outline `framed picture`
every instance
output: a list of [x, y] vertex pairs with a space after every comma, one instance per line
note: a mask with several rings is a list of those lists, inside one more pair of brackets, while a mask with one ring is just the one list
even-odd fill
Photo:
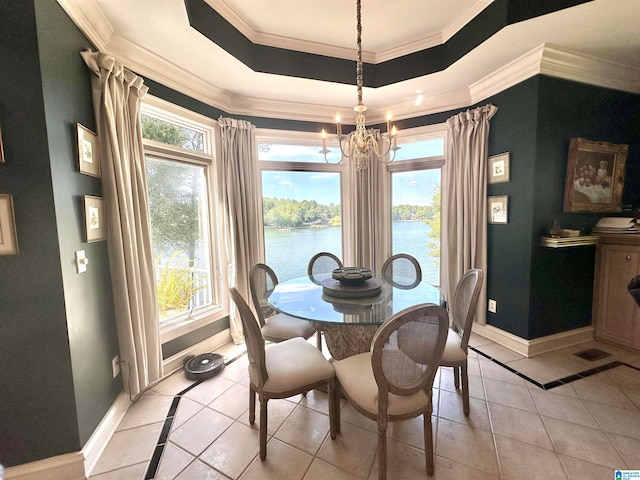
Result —
[[625, 175], [625, 167], [628, 150], [628, 144], [614, 144], [602, 141], [593, 141], [582, 138], [572, 138], [570, 141], [566, 176], [563, 211], [568, 212], [620, 212], [622, 208], [622, 197]]
[[488, 223], [493, 224], [508, 224], [508, 195], [502, 196], [488, 196]]
[[104, 240], [106, 232], [106, 226], [104, 214], [103, 200], [101, 197], [89, 196], [84, 196], [85, 229], [85, 238], [86, 242], [94, 242]]
[[100, 159], [98, 153], [97, 135], [93, 132], [82, 125], [78, 123], [76, 124], [77, 138], [77, 146], [79, 167], [79, 171], [84, 174], [96, 177], [101, 177]]
[[508, 182], [509, 180], [509, 163], [510, 158], [509, 151], [498, 155], [490, 156], [488, 165], [489, 167], [488, 183], [490, 184]]
[[2, 135], [1, 126], [0, 127], [0, 163], [4, 163], [5, 161], [3, 145], [2, 139]]
[[0, 194], [0, 255], [12, 255], [18, 253], [18, 248], [12, 195], [8, 194]]

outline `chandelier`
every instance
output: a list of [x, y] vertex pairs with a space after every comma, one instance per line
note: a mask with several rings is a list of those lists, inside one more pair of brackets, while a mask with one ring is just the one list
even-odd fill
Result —
[[[387, 113], [387, 133], [382, 135], [382, 150], [373, 131], [366, 129], [366, 121], [364, 113], [367, 109], [362, 100], [362, 92], [363, 76], [361, 35], [362, 31], [361, 22], [361, 0], [356, 0], [357, 42], [357, 57], [356, 72], [358, 104], [353, 108], [357, 114], [355, 118], [356, 130], [346, 135], [342, 134], [341, 120], [340, 115], [336, 113], [336, 135], [341, 151], [341, 159], [338, 163], [342, 163], [345, 159], [349, 159], [357, 170], [363, 170], [368, 167], [369, 159], [374, 155], [386, 164], [392, 162], [395, 158], [396, 151], [402, 147], [397, 147], [397, 130], [395, 126], [391, 127], [391, 115]], [[324, 155], [325, 162], [330, 163], [326, 155], [332, 151], [326, 148], [326, 132], [323, 128], [322, 133], [323, 148], [318, 152]], [[391, 159], [387, 156], [392, 152]]]

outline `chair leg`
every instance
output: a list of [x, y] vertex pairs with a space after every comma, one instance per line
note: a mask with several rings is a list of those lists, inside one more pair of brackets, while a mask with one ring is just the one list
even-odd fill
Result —
[[316, 341], [318, 350], [322, 352], [322, 335], [320, 330], [317, 330], [316, 335]]
[[469, 385], [467, 364], [465, 363], [461, 368], [462, 385], [463, 405], [464, 416], [469, 416], [470, 411], [469, 398]]
[[267, 455], [267, 405], [268, 399], [264, 395], [260, 395], [260, 427], [259, 431], [260, 439], [260, 456], [261, 460], [265, 460]]
[[249, 391], [249, 422], [252, 426], [253, 425], [255, 421], [255, 397], [256, 393], [252, 386], [250, 386]]
[[336, 390], [337, 390], [336, 385], [335, 378], [333, 378], [328, 381], [327, 385], [328, 395], [329, 409], [330, 431], [330, 435], [333, 441], [336, 437], [337, 432], [336, 421], [336, 399], [337, 395]]
[[387, 447], [386, 440], [387, 420], [386, 416], [380, 416], [379, 414], [377, 423], [378, 425], [378, 458], [379, 480], [386, 480], [387, 476]]
[[453, 366], [454, 385], [456, 389], [460, 388], [460, 368], [456, 366], [454, 368]]
[[431, 411], [423, 413], [423, 422], [425, 450], [426, 471], [428, 476], [432, 476], [435, 470], [433, 456], [433, 447], [434, 449], [433, 441], [432, 424], [431, 415]]

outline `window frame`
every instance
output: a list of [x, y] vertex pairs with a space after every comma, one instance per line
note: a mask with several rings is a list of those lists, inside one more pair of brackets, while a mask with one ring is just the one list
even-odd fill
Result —
[[[331, 172], [340, 174], [340, 189], [342, 242], [342, 260], [344, 264], [350, 264], [355, 256], [354, 246], [346, 240], [352, 237], [352, 208], [348, 200], [347, 190], [352, 180], [352, 173], [347, 162], [341, 163], [326, 163], [319, 152], [318, 155], [319, 162], [315, 163], [309, 162], [296, 162], [260, 160], [258, 152], [256, 173], [259, 177], [255, 180], [258, 187], [258, 193], [261, 205], [263, 200], [262, 183], [262, 171], [314, 172]], [[319, 133], [311, 132], [303, 132], [263, 129], [256, 129], [256, 146], [262, 143], [308, 146], [315, 147], [320, 151], [322, 141]], [[259, 212], [260, 227], [262, 232], [260, 239], [260, 250], [263, 261], [266, 255], [264, 240], [264, 230], [263, 207]], [[327, 141], [328, 147], [339, 149], [338, 144]]]
[[215, 232], [220, 231], [219, 223], [222, 218], [220, 208], [217, 204], [218, 180], [218, 166], [216, 161], [218, 125], [214, 120], [147, 94], [141, 105], [141, 114], [203, 133], [203, 141], [204, 153], [143, 138], [145, 161], [148, 155], [159, 159], [172, 161], [200, 167], [204, 167], [208, 211], [208, 225], [211, 291], [212, 304], [194, 311], [183, 313], [162, 321], [158, 318], [161, 342], [163, 344], [229, 316], [228, 287], [223, 280], [223, 266], [225, 271], [227, 263], [225, 258], [223, 241]]

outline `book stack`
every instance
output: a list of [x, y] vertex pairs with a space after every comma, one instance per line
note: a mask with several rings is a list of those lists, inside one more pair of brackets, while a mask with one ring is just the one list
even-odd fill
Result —
[[593, 245], [597, 243], [599, 237], [596, 235], [591, 235], [587, 236], [559, 237], [549, 237], [543, 236], [541, 240], [541, 245], [547, 247], [555, 248], [568, 247], [588, 245]]
[[606, 218], [602, 218], [592, 230], [592, 233], [604, 233], [627, 234], [633, 234], [640, 233], [640, 225], [635, 218], [611, 217]]

